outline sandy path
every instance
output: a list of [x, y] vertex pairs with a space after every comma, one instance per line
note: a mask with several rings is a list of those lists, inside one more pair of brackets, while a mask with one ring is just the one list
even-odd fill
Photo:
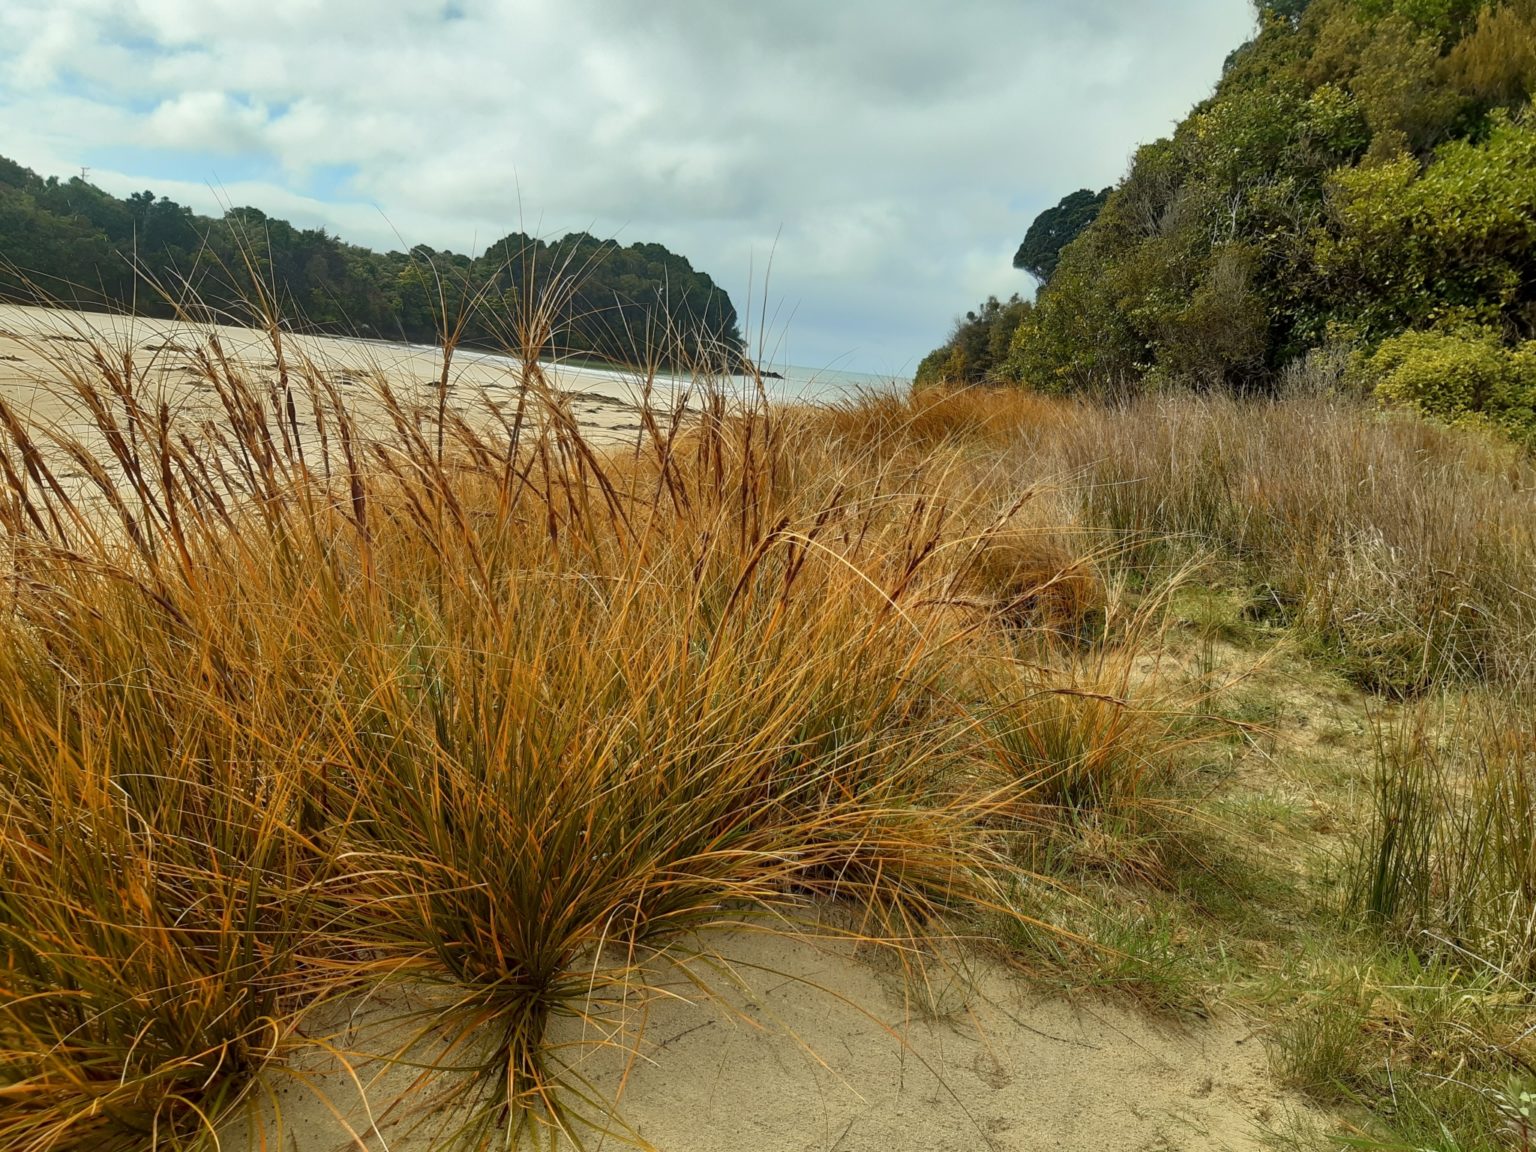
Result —
[[[1175, 1026], [1106, 1004], [1042, 999], [994, 961], [973, 961], [968, 976], [948, 978], [916, 1004], [890, 960], [854, 954], [845, 943], [810, 944], [761, 933], [731, 932], [708, 941], [729, 962], [710, 977], [720, 1001], [713, 1003], [680, 979], [671, 983], [678, 996], [651, 1003], [619, 1112], [642, 1143], [672, 1152], [1107, 1152], [1245, 1152], [1260, 1149], [1262, 1133], [1305, 1107], [1274, 1086], [1260, 1042], [1236, 1019]], [[461, 1107], [434, 1108], [433, 1093], [451, 1081], [440, 1076], [424, 1091], [409, 1093], [418, 1071], [365, 1059], [363, 1053], [393, 1050], [409, 1032], [397, 1021], [411, 997], [400, 992], [351, 1004], [330, 1039], [351, 1054], [357, 1082], [330, 1059], [305, 1060], [302, 1080], [280, 1071], [267, 1073], [266, 1144], [290, 1152], [423, 1152], [452, 1145], [448, 1133], [464, 1115]], [[600, 1096], [618, 1092], [628, 1057], [622, 1049], [580, 1046], [581, 1030], [568, 1024], [555, 1036]], [[244, 1120], [226, 1130], [226, 1149], [257, 1147]], [[593, 1135], [586, 1146], [617, 1150], [621, 1142]], [[412, 1051], [413, 1058], [428, 1058], [433, 1040]]]

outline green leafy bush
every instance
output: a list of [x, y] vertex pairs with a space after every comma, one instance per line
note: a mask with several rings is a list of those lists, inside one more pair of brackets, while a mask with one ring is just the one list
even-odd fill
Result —
[[1528, 263], [1536, 256], [1536, 127], [1498, 111], [1491, 117], [1489, 135], [1483, 142], [1454, 141], [1439, 149], [1435, 162], [1421, 173], [1418, 162], [1406, 154], [1389, 163], [1351, 169], [1336, 176], [1329, 187], [1335, 233], [1318, 244], [1317, 263], [1335, 298], [1337, 313], [1355, 320], [1366, 337], [1380, 337], [1439, 322], [1459, 312], [1485, 324], [1519, 323], [1534, 299]]
[[1370, 368], [1377, 376], [1376, 395], [1450, 422], [1485, 421], [1536, 447], [1536, 340], [1511, 349], [1503, 346], [1494, 335], [1476, 330], [1463, 333], [1428, 331], [1409, 332], [1387, 340], [1369, 360]]
[[[1195, 107], [1170, 137], [1138, 148], [1130, 170], [1083, 232], [1062, 249], [1032, 313], [1017, 327], [1002, 375], [1043, 391], [1121, 394], [1186, 386], [1201, 391], [1263, 392], [1279, 387], [1289, 366], [1323, 345], [1373, 349], [1403, 333], [1475, 325], [1511, 346], [1536, 335], [1536, 120], [1526, 108], [1536, 79], [1536, 0], [1314, 0], [1260, 4], [1261, 32], [1229, 60], [1215, 95]], [[1505, 412], [1489, 418], [1508, 428]]]

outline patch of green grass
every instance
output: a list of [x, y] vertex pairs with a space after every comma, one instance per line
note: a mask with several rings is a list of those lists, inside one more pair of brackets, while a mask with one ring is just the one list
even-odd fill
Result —
[[992, 926], [1010, 961], [1030, 972], [1041, 984], [1075, 995], [1091, 992], [1122, 998], [1159, 1011], [1203, 1014], [1210, 980], [1205, 948], [1197, 927], [1188, 922], [1177, 902], [1149, 889], [1134, 895], [1128, 890], [1081, 884], [1073, 888], [1051, 884], [1029, 884], [1014, 891], [1012, 901], [1021, 917], [1000, 918]]
[[1480, 972], [1442, 963], [1426, 964], [1400, 950], [1380, 949], [1357, 953], [1351, 966], [1340, 963], [1347, 952], [1324, 953], [1317, 966], [1292, 973], [1292, 987], [1304, 989], [1281, 1015], [1273, 1034], [1275, 1064], [1285, 1078], [1314, 1097], [1363, 1109], [1358, 1133], [1351, 1146], [1388, 1149], [1474, 1149], [1484, 1152], [1513, 1147], [1508, 1108], [1533, 1082], [1512, 1063], [1533, 1008], [1529, 994], [1485, 970]]

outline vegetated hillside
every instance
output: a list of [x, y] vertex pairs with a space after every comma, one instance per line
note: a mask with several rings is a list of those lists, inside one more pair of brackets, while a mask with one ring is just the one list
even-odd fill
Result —
[[[1020, 309], [1003, 353], [979, 360], [951, 354], [969, 338], [965, 321], [926, 377], [1021, 382], [1045, 391], [1118, 393], [1171, 384], [1244, 392], [1272, 390], [1287, 365], [1324, 346], [1349, 347], [1362, 384], [1453, 419], [1477, 412], [1521, 436], [1536, 432], [1536, 154], [1536, 126], [1529, 108], [1536, 77], [1536, 1], [1521, 0], [1260, 0], [1258, 37], [1231, 55], [1214, 95], [1196, 107], [1169, 137], [1138, 149], [1130, 171], [1082, 234], [1034, 270], [1048, 278], [1033, 309]], [[1004, 342], [995, 330], [985, 346], [996, 353]]]
[[231, 208], [220, 219], [196, 215], [188, 208], [147, 191], [120, 200], [80, 178], [44, 178], [0, 156], [0, 297], [32, 302], [39, 294], [87, 309], [132, 307], [151, 315], [170, 315], [176, 309], [166, 297], [191, 296], [227, 311], [236, 319], [249, 319], [258, 279], [276, 298], [269, 306], [322, 331], [426, 342], [438, 338], [445, 315], [451, 323], [469, 311], [465, 342], [506, 343], [505, 317], [523, 314], [532, 300], [556, 299], [554, 352], [631, 363], [643, 347], [679, 347], [678, 340], [654, 338], [671, 329], [688, 355], [716, 343], [732, 358], [740, 356], [741, 340], [736, 312], [727, 293], [680, 255], [654, 243], [619, 244], [575, 232], [554, 243], [512, 232], [475, 257], [420, 246], [382, 254], [341, 240], [322, 229], [301, 229], [252, 207]]

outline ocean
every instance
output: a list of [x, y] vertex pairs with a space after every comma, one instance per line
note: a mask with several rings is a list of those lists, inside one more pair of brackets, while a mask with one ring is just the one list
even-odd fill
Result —
[[[779, 375], [764, 378], [764, 385], [770, 399], [781, 402], [834, 403], [867, 392], [903, 392], [911, 385], [908, 378], [799, 366], [773, 365], [770, 370]], [[636, 375], [623, 369], [565, 362], [545, 365], [545, 369], [561, 388], [570, 391], [587, 391], [628, 399], [635, 395]], [[504, 365], [511, 371], [520, 367], [516, 359], [500, 354], [460, 348], [455, 361]], [[685, 379], [662, 376], [656, 382], [658, 388], [687, 386], [690, 382]], [[730, 377], [728, 387], [746, 388], [750, 385], [746, 377]], [[437, 353], [438, 348], [428, 345], [405, 345], [417, 351]]]
[[910, 387], [911, 379], [827, 369], [815, 369], [797, 366], [785, 366], [773, 368], [782, 375], [782, 379], [766, 379], [765, 383], [771, 397], [776, 400], [821, 403], [835, 402], [866, 392], [901, 392]]

